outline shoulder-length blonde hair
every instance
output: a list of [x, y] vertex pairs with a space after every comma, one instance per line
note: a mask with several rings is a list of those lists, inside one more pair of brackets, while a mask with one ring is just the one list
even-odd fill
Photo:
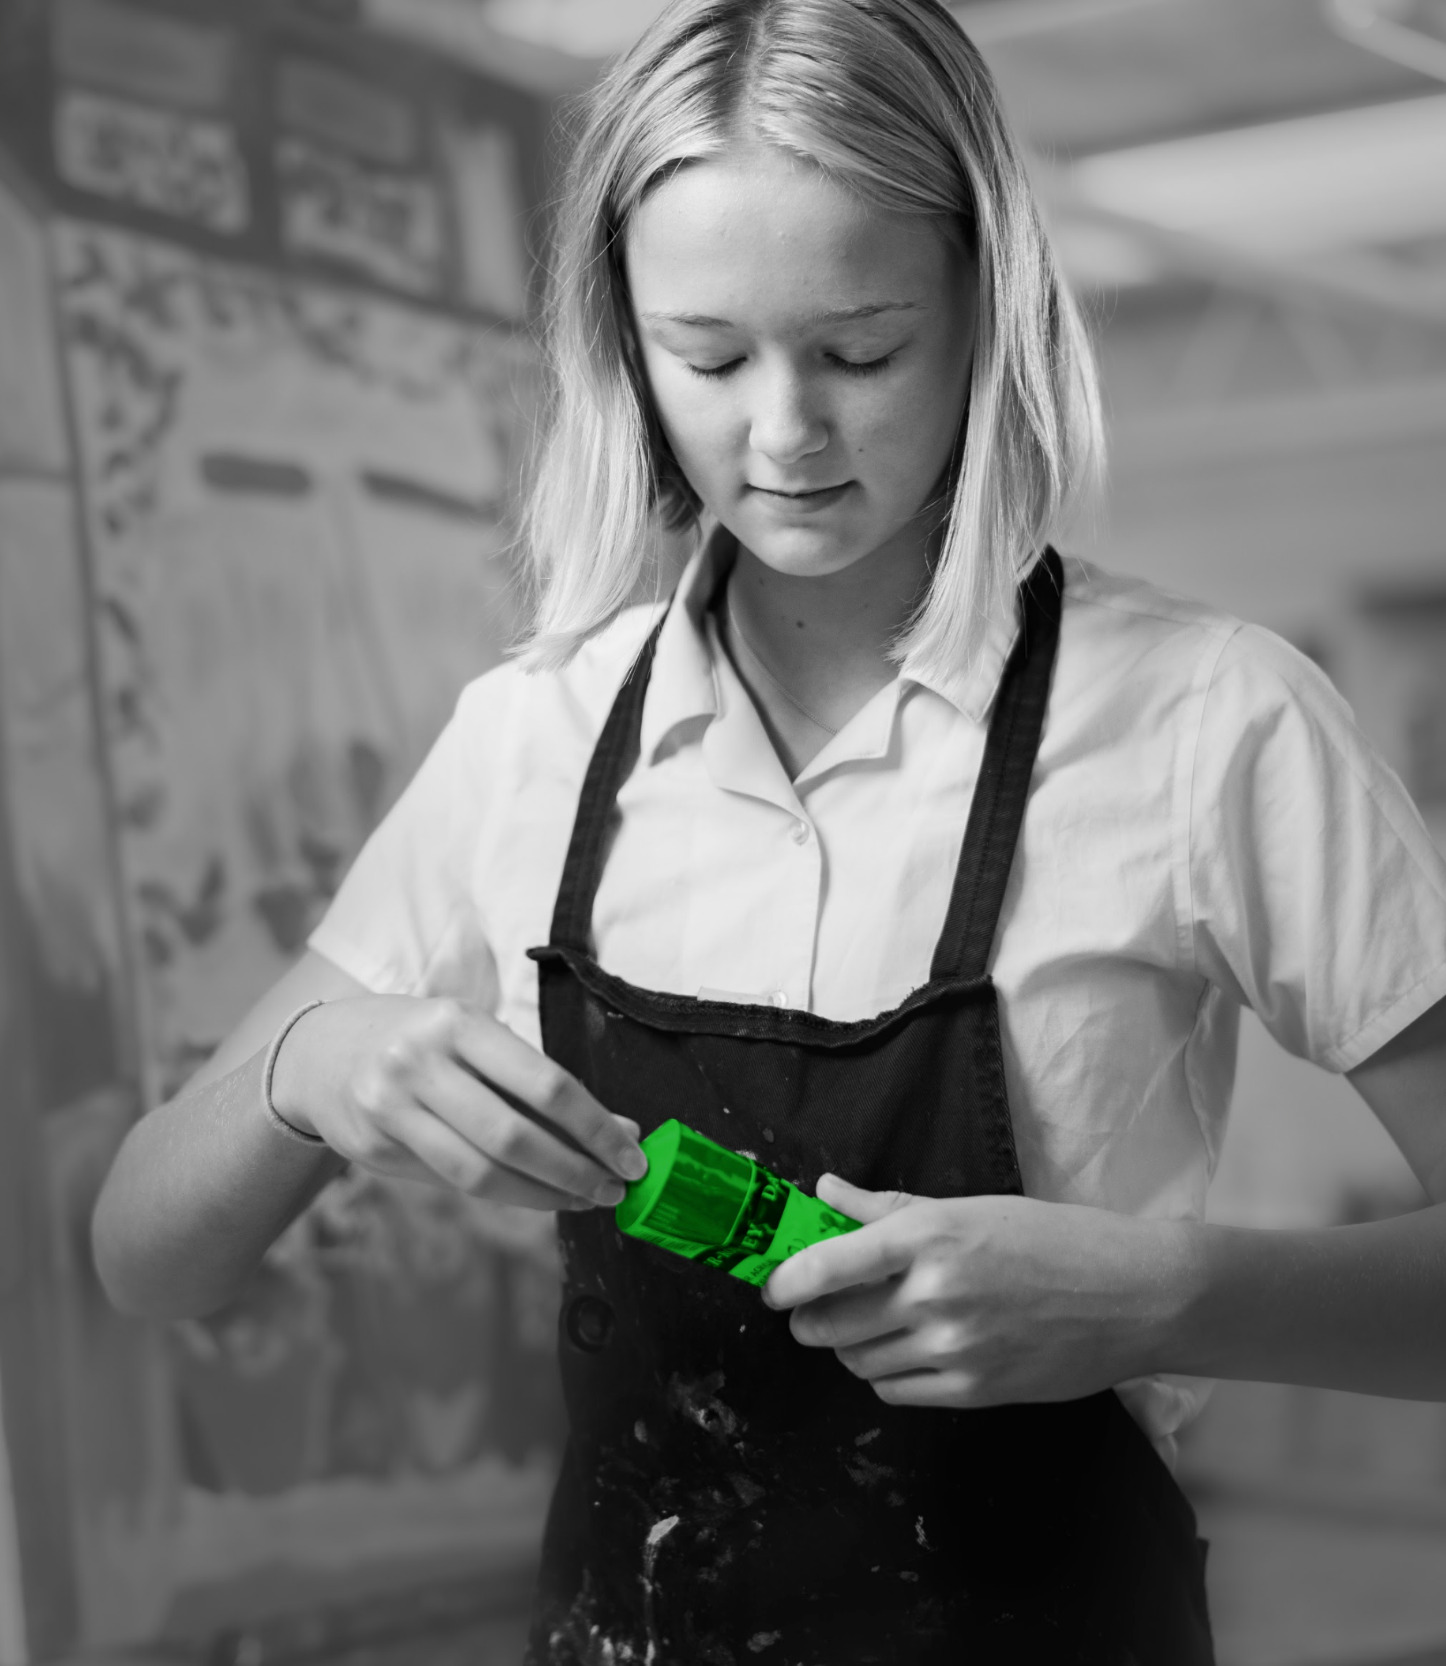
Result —
[[969, 665], [992, 621], [1009, 610], [1018, 577], [1102, 472], [1103, 439], [1097, 378], [1086, 330], [1054, 259], [993, 79], [977, 50], [939, 0], [675, 0], [587, 96], [557, 211], [544, 337], [551, 403], [524, 520], [524, 547], [536, 594], [523, 662], [537, 669], [561, 665], [633, 597], [658, 546], [658, 528], [697, 530], [701, 507], [660, 432], [636, 346], [626, 282], [623, 242], [630, 218], [652, 186], [680, 166], [718, 154], [741, 132], [805, 159], [873, 205], [952, 224], [967, 238], [978, 273], [978, 333], [964, 428], [956, 452], [947, 525], [927, 597], [892, 652], [943, 675]]

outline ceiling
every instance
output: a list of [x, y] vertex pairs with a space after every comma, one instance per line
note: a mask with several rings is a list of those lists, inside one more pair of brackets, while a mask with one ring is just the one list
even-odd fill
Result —
[[[977, 0], [952, 8], [995, 67], [1021, 126], [1037, 146], [1068, 155], [1403, 97], [1436, 89], [1446, 77], [1446, 0]], [[604, 58], [628, 45], [662, 8], [662, 0], [362, 0], [362, 9], [377, 25], [482, 57], [508, 57], [508, 46], [532, 48], [531, 62], [512, 52], [514, 70], [563, 90], [589, 78]], [[1389, 32], [1407, 25], [1423, 49], [1435, 45], [1440, 61], [1435, 76], [1381, 54]], [[1344, 38], [1351, 8], [1381, 13], [1375, 27], [1358, 31], [1377, 51]]]
[[[1066, 263], [1083, 287], [1105, 289], [1252, 274], [1446, 325], [1446, 270], [1438, 247], [1446, 237], [1446, 0], [975, 0], [954, 9], [989, 58], [1038, 170]], [[661, 0], [362, 0], [373, 24], [443, 45], [510, 77], [559, 93], [586, 84], [609, 54], [629, 44], [661, 9]]]
[[1341, 37], [1320, 0], [1154, 0], [1047, 32], [1002, 39], [984, 47], [1021, 125], [1034, 145], [1065, 158], [1190, 134], [1202, 134], [1440, 91], [1441, 83]]
[[[1349, 27], [1339, 0], [1156, 0], [1051, 31], [999, 41], [986, 49], [1018, 122], [1040, 162], [1066, 261], [1084, 285], [1105, 288], [1198, 275], [1287, 284], [1446, 326], [1446, 272], [1436, 248], [1446, 233], [1446, 63], [1408, 64], [1394, 35], [1382, 51], [1381, 23], [1404, 35], [1403, 17]], [[1436, 24], [1446, 24], [1446, 2], [1434, 0], [1408, 19], [1422, 61], [1446, 55]]]

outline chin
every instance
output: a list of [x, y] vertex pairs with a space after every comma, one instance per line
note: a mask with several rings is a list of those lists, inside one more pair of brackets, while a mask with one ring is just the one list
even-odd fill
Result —
[[777, 528], [768, 528], [750, 537], [747, 530], [739, 529], [735, 534], [740, 542], [761, 564], [782, 575], [803, 578], [828, 576], [852, 566], [868, 552], [853, 539], [845, 539], [820, 532], [791, 531], [781, 536]]

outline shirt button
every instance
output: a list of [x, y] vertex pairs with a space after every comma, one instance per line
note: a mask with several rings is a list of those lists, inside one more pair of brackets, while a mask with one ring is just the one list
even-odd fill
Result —
[[794, 843], [801, 846], [807, 843], [811, 836], [811, 829], [808, 823], [802, 820], [794, 820], [790, 830], [790, 837]]

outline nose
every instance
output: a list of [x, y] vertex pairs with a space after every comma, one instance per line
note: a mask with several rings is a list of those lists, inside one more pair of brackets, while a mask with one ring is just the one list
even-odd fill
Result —
[[828, 442], [828, 424], [805, 378], [784, 366], [760, 377], [757, 383], [757, 398], [751, 416], [749, 438], [752, 449], [776, 465], [786, 466], [824, 449]]

